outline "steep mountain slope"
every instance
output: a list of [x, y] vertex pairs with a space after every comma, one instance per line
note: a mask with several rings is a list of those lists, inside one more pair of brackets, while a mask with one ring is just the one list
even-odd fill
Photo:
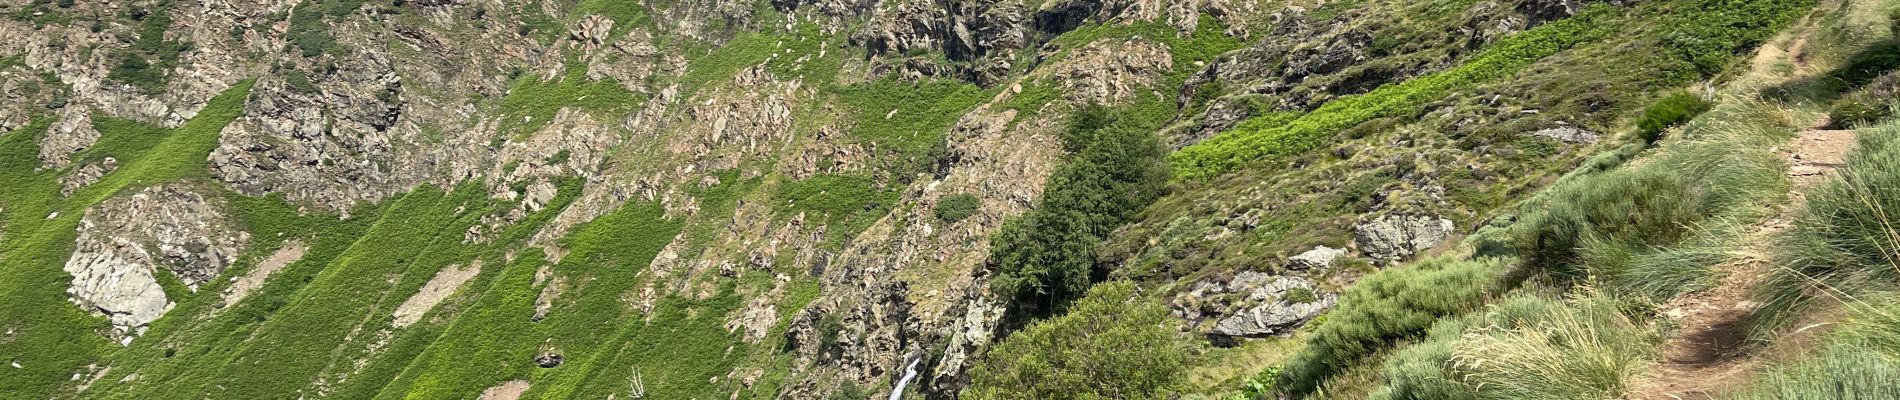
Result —
[[1367, 274], [1442, 250], [1602, 151], [1633, 155], [1659, 140], [1631, 129], [1633, 116], [1663, 92], [1733, 76], [1729, 66], [1814, 5], [1801, 0], [1053, 1], [507, 1], [85, 2], [24, 0], [1, 5], [0, 82], [0, 326], [0, 398], [860, 398], [904, 387], [914, 396], [951, 399], [972, 383], [971, 371], [997, 340], [1059, 314], [1099, 280], [1134, 280], [1142, 303], [1158, 303], [1193, 341], [1186, 363], [1218, 372], [1161, 393], [1225, 393], [1265, 368], [1231, 366], [1263, 346], [1352, 297], [1341, 294]]

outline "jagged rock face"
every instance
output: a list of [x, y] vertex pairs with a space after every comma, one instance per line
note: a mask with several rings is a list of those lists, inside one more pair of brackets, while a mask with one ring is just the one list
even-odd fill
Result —
[[[274, 2], [78, 2], [63, 11], [93, 16], [140, 15], [137, 19], [109, 19], [98, 24], [39, 24], [27, 19], [0, 19], [0, 35], [11, 39], [0, 45], [0, 54], [19, 55], [24, 66], [52, 73], [54, 81], [44, 83], [63, 87], [54, 108], [72, 106], [91, 107], [101, 114], [172, 127], [196, 115], [210, 97], [245, 78], [257, 76], [258, 68], [269, 64], [271, 57], [256, 57], [261, 52], [277, 50], [282, 42], [264, 37], [247, 28], [295, 3]], [[168, 71], [156, 91], [138, 88], [114, 77], [112, 71], [122, 61], [118, 56], [141, 40], [139, 23], [162, 11], [173, 23], [163, 31], [167, 42], [192, 44], [177, 55], [177, 66]], [[0, 106], [0, 132], [8, 129], [5, 121], [20, 117], [8, 106]], [[0, 76], [0, 80], [41, 80], [36, 75]], [[50, 163], [63, 159], [63, 155], [45, 157]]]
[[947, 3], [931, 0], [902, 0], [896, 4], [881, 4], [866, 26], [851, 37], [853, 44], [861, 46], [875, 56], [906, 54], [914, 50], [940, 50], [950, 61], [971, 62], [969, 67], [943, 67], [918, 59], [907, 60], [896, 65], [896, 69], [912, 76], [943, 76], [989, 85], [999, 82], [1011, 69], [1007, 55], [1012, 51], [1028, 47], [1031, 41], [1028, 7], [1022, 0], [991, 0]]
[[212, 174], [237, 191], [253, 196], [281, 192], [287, 199], [342, 208], [359, 201], [376, 201], [405, 186], [399, 183], [418, 179], [396, 170], [391, 128], [402, 118], [401, 81], [381, 56], [366, 56], [361, 61], [341, 64], [324, 76], [310, 77], [307, 85], [292, 84], [289, 79], [271, 79], [258, 82], [247, 101], [244, 116], [224, 129], [219, 147], [210, 155]]
[[1146, 40], [1133, 39], [1119, 43], [1095, 42], [1075, 50], [1068, 58], [1049, 66], [1050, 75], [1060, 82], [1066, 97], [1077, 103], [1093, 102], [1107, 104], [1117, 103], [1128, 100], [1138, 95], [1136, 89], [1153, 86], [1159, 78], [1174, 69], [1171, 53], [1166, 45]]
[[99, 132], [93, 128], [90, 111], [86, 107], [71, 106], [60, 109], [59, 121], [49, 128], [40, 141], [39, 156], [42, 162], [51, 167], [62, 167], [70, 162], [69, 156], [92, 146], [99, 138]]
[[[1064, 120], [1046, 109], [1035, 117], [1019, 120], [1016, 110], [996, 110], [985, 104], [966, 114], [948, 132], [949, 151], [934, 180], [919, 179], [904, 190], [904, 201], [921, 204], [878, 221], [835, 256], [800, 257], [799, 265], [809, 265], [822, 276], [823, 296], [793, 319], [786, 333], [802, 364], [809, 363], [812, 370], [795, 375], [784, 396], [788, 398], [821, 398], [835, 390], [844, 378], [865, 386], [902, 372], [907, 355], [934, 352], [932, 346], [942, 345], [941, 356], [921, 365], [918, 386], [923, 392], [946, 396], [965, 385], [964, 371], [994, 337], [1005, 306], [987, 292], [988, 281], [984, 268], [990, 237], [1008, 217], [1027, 210], [1042, 193], [1042, 182], [1053, 172], [1061, 153], [1055, 135]], [[957, 192], [975, 195], [984, 205], [981, 212], [952, 224], [938, 225], [927, 205]], [[845, 328], [830, 347], [819, 340], [825, 315], [835, 315]], [[990, 100], [990, 105], [1008, 102], [1014, 94], [1007, 89]], [[806, 231], [822, 235], [826, 226], [806, 227]], [[1050, 143], [1046, 146], [1026, 146], [1022, 143]]]
[[1456, 231], [1452, 221], [1437, 217], [1414, 215], [1387, 215], [1362, 222], [1354, 227], [1355, 241], [1360, 251], [1372, 258], [1383, 260], [1396, 260], [1405, 258], [1436, 246], [1444, 241]]
[[233, 262], [250, 237], [238, 230], [225, 218], [216, 202], [188, 188], [175, 186], [150, 187], [133, 195], [108, 200], [87, 211], [79, 225], [75, 252], [63, 268], [75, 278], [67, 293], [81, 306], [108, 317], [119, 335], [135, 333], [168, 310], [170, 305], [154, 274], [169, 273], [190, 288], [214, 278]]
[[1196, 331], [1206, 335], [1217, 346], [1234, 346], [1243, 338], [1256, 338], [1285, 334], [1299, 327], [1335, 305], [1338, 294], [1323, 291], [1307, 278], [1256, 271], [1243, 271], [1224, 281], [1203, 282], [1195, 285], [1192, 290], [1177, 295], [1170, 305], [1178, 317], [1188, 320]]
[[41, 114], [46, 110], [67, 107], [64, 90], [54, 81], [48, 81], [24, 67], [0, 68], [0, 136], [25, 126], [31, 122], [33, 116]]

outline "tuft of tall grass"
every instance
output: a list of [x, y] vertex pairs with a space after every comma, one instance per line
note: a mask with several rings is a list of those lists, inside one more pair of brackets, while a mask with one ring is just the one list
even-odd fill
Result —
[[1850, 153], [1836, 177], [1808, 192], [1807, 210], [1797, 221], [1793, 231], [1779, 246], [1780, 266], [1764, 285], [1760, 293], [1764, 304], [1757, 317], [1757, 328], [1770, 329], [1781, 326], [1815, 299], [1849, 296], [1874, 290], [1895, 288], [1900, 282], [1900, 226], [1892, 212], [1900, 212], [1900, 146], [1895, 143], [1895, 136], [1900, 134], [1900, 124], [1889, 123], [1861, 132], [1858, 147]]
[[1468, 332], [1452, 348], [1450, 363], [1464, 384], [1475, 390], [1480, 399], [1613, 399], [1644, 378], [1662, 340], [1662, 332], [1632, 319], [1622, 311], [1617, 301], [1600, 295], [1581, 298], [1566, 305], [1560, 303], [1531, 314], [1538, 322], [1513, 326], [1495, 325]]
[[1361, 280], [1342, 295], [1339, 308], [1327, 314], [1299, 353], [1288, 360], [1281, 372], [1276, 386], [1294, 396], [1306, 395], [1357, 360], [1393, 342], [1421, 335], [1441, 317], [1460, 314], [1476, 307], [1497, 287], [1496, 283], [1504, 268], [1515, 260], [1499, 258], [1466, 260], [1449, 257], [1438, 257], [1419, 261], [1408, 267], [1383, 271]]
[[[1553, 189], [1546, 202], [1527, 207], [1521, 214], [1519, 223], [1513, 228], [1514, 244], [1532, 268], [1549, 272], [1564, 278], [1582, 278], [1585, 274], [1585, 255], [1646, 251], [1653, 247], [1673, 245], [1691, 233], [1690, 227], [1703, 219], [1706, 192], [1675, 173], [1653, 168], [1619, 170], [1583, 178]], [[1585, 250], [1587, 246], [1598, 250]]]
[[1595, 280], [1616, 295], [1665, 299], [1714, 282], [1714, 266], [1726, 260], [1741, 232], [1772, 210], [1764, 206], [1786, 193], [1785, 162], [1770, 149], [1790, 137], [1790, 124], [1778, 108], [1757, 100], [1730, 99], [1684, 125], [1681, 138], [1656, 151], [1646, 162], [1570, 175], [1520, 208], [1519, 221], [1511, 227], [1514, 247], [1527, 259], [1525, 274], [1543, 273], [1560, 281]]
[[1829, 338], [1823, 348], [1810, 357], [1794, 363], [1775, 367], [1733, 398], [1740, 400], [1823, 399], [1865, 400], [1900, 398], [1900, 362], [1900, 315], [1891, 294], [1860, 297], [1872, 301], [1856, 301], [1848, 324]]
[[1530, 295], [1506, 297], [1482, 312], [1441, 319], [1423, 340], [1397, 350], [1382, 367], [1383, 382], [1369, 398], [1379, 400], [1573, 399], [1610, 398], [1641, 377], [1661, 338], [1659, 332], [1625, 316], [1616, 300], [1599, 294], [1568, 301]]

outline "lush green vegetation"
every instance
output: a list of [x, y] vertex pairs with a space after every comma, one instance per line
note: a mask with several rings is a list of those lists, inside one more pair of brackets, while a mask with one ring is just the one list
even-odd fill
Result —
[[1106, 107], [1089, 105], [1072, 116], [1070, 125], [1062, 137], [1069, 154], [1050, 178], [1037, 208], [1006, 223], [993, 238], [991, 261], [996, 268], [991, 290], [1007, 298], [1020, 310], [1053, 311], [1062, 304], [1083, 294], [1099, 273], [1095, 266], [1095, 247], [1114, 230], [1162, 194], [1167, 177], [1163, 148], [1146, 122], [1117, 117]]
[[1731, 65], [1738, 50], [1753, 48], [1773, 35], [1774, 31], [1815, 3], [1808, 0], [1700, 0], [1684, 4], [1694, 8], [1693, 19], [1684, 24], [1671, 27], [1663, 41], [1678, 54], [1678, 58], [1687, 61], [1705, 76], [1717, 74]]
[[40, 367], [9, 375], [0, 386], [0, 397], [34, 398], [53, 393], [70, 379], [70, 373], [90, 360], [108, 352], [112, 345], [95, 332], [107, 329], [105, 319], [96, 318], [65, 301], [69, 277], [61, 268], [71, 254], [79, 220], [86, 209], [116, 194], [204, 174], [204, 158], [216, 145], [220, 129], [237, 117], [251, 84], [245, 81], [212, 99], [198, 116], [152, 142], [153, 129], [140, 129], [135, 135], [146, 135], [138, 140], [120, 140], [122, 122], [109, 122], [101, 127], [102, 143], [93, 153], [116, 152], [122, 167], [68, 198], [58, 197], [58, 170], [39, 170], [37, 152], [38, 142], [53, 121], [43, 118], [21, 130], [0, 136], [0, 184], [8, 189], [0, 192], [0, 203], [8, 206], [3, 227], [7, 240], [0, 243], [0, 296], [11, 300], [0, 306], [0, 324], [18, 333], [0, 344], [0, 351], [16, 355], [16, 362]]
[[[1619, 10], [1597, 5], [1567, 19], [1550, 23], [1498, 40], [1453, 68], [1380, 87], [1365, 94], [1335, 99], [1310, 112], [1284, 122], [1247, 121], [1228, 131], [1171, 155], [1177, 178], [1203, 179], [1287, 157], [1293, 157], [1322, 146], [1336, 134], [1366, 122], [1383, 118], [1415, 115], [1424, 106], [1458, 90], [1509, 77], [1540, 60], [1581, 44], [1601, 39], [1608, 32], [1631, 28], [1619, 24]], [[1689, 70], [1701, 70], [1700, 76], [1710, 75], [1727, 65], [1737, 52], [1752, 48], [1813, 3], [1807, 0], [1752, 1], [1746, 0], [1693, 0], [1658, 6], [1674, 14], [1659, 18], [1672, 27], [1661, 46], [1675, 50], [1680, 56], [1659, 62], [1679, 61], [1690, 64]], [[1671, 80], [1688, 82], [1694, 75]], [[1255, 118], [1285, 118], [1272, 114]], [[1600, 96], [1586, 92], [1579, 95]]]
[[888, 78], [872, 82], [848, 86], [833, 86], [826, 90], [851, 109], [853, 124], [849, 130], [849, 136], [860, 143], [874, 146], [889, 178], [907, 184], [920, 173], [933, 172], [946, 152], [945, 134], [956, 121], [995, 93], [964, 82], [939, 80], [910, 83]]
[[828, 226], [827, 235], [831, 240], [842, 240], [857, 234], [885, 215], [896, 203], [900, 194], [897, 188], [860, 175], [818, 175], [799, 181], [785, 182], [774, 194], [775, 209], [782, 217], [802, 213]]
[[1612, 26], [1608, 22], [1612, 9], [1597, 6], [1571, 18], [1543, 25], [1493, 43], [1480, 54], [1454, 68], [1379, 88], [1363, 95], [1337, 99], [1282, 125], [1247, 124], [1176, 152], [1170, 158], [1177, 177], [1187, 179], [1211, 178], [1272, 157], [1290, 156], [1318, 147], [1335, 133], [1376, 118], [1396, 116], [1413, 112], [1424, 103], [1440, 99], [1453, 90], [1508, 76], [1541, 59], [1601, 35]]
[[1091, 289], [1063, 315], [1035, 323], [1001, 341], [971, 370], [972, 384], [962, 396], [974, 399], [1120, 399], [1165, 398], [1181, 383], [1191, 342], [1180, 334], [1167, 308], [1146, 297], [1131, 282], [1119, 281], [1099, 285]]

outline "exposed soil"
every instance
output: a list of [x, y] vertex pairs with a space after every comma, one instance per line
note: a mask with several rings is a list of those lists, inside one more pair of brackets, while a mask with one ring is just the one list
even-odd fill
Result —
[[[1802, 192], [1834, 174], [1855, 142], [1855, 132], [1850, 130], [1808, 130], [1800, 133], [1783, 154], [1789, 160], [1790, 204], [1781, 207], [1777, 215], [1752, 226], [1748, 233], [1748, 242], [1731, 261], [1719, 267], [1728, 273], [1714, 288], [1679, 297], [1663, 306], [1664, 314], [1676, 319], [1680, 333], [1664, 342], [1662, 360], [1655, 368], [1655, 379], [1644, 388], [1636, 391], [1633, 398], [1659, 400], [1715, 399], [1724, 391], [1743, 386], [1767, 357], [1749, 345], [1745, 321], [1757, 304], [1748, 300], [1756, 285], [1772, 267], [1770, 254], [1761, 251], [1791, 226], [1792, 216], [1806, 204]], [[1799, 346], [1806, 341], [1799, 337], [1784, 339], [1786, 346]], [[1796, 336], [1812, 336], [1821, 330], [1803, 330]]]
[[295, 241], [285, 242], [274, 254], [259, 262], [257, 266], [235, 281], [227, 290], [224, 296], [224, 304], [229, 305], [238, 303], [252, 291], [261, 287], [270, 276], [290, 264], [302, 258], [308, 249], [306, 245]]
[[522, 380], [511, 380], [489, 388], [484, 391], [478, 398], [480, 400], [518, 400], [531, 386], [529, 382]]
[[453, 265], [443, 268], [433, 277], [415, 294], [403, 302], [393, 313], [392, 326], [403, 327], [417, 322], [421, 317], [455, 292], [463, 284], [477, 275], [481, 268], [480, 261], [465, 267]]

